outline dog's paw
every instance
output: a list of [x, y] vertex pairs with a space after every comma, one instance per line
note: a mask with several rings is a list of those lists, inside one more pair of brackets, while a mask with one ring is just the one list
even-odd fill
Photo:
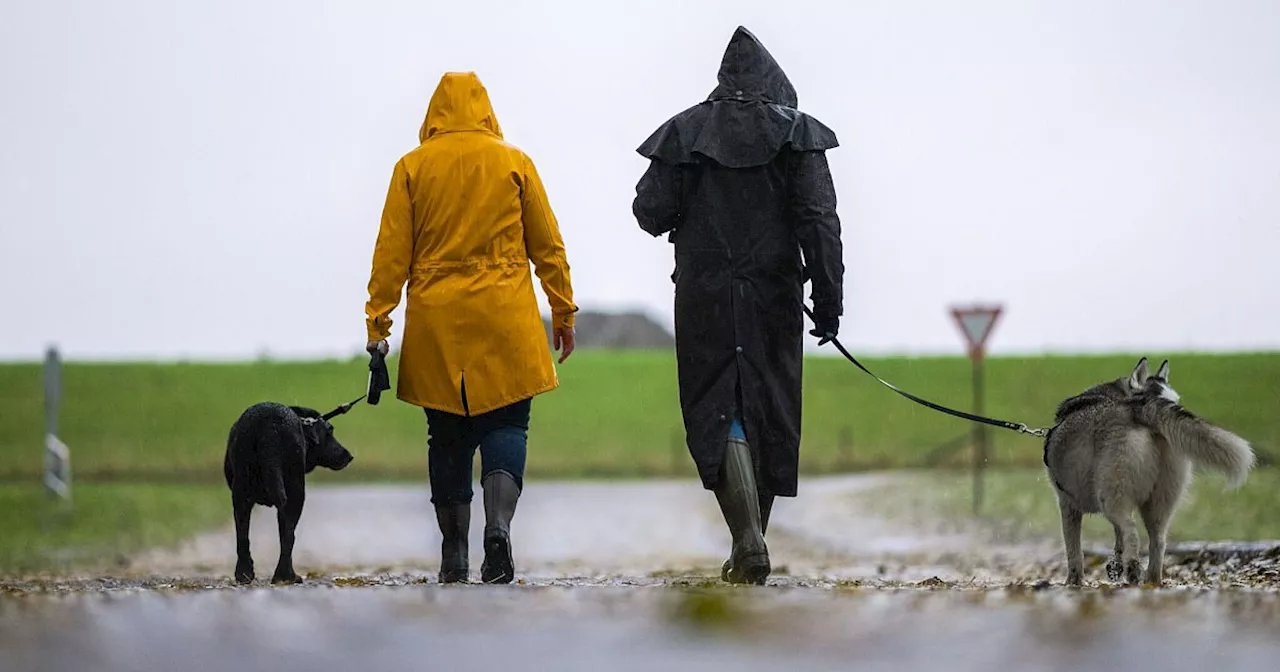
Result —
[[299, 584], [303, 582], [301, 577], [291, 570], [286, 572], [277, 571], [273, 576], [272, 583], [278, 585]]
[[1082, 585], [1083, 575], [1082, 571], [1077, 569], [1073, 569], [1068, 571], [1065, 585], [1071, 587], [1079, 587]]
[[1139, 560], [1135, 559], [1127, 562], [1124, 567], [1125, 580], [1128, 585], [1132, 586], [1140, 584], [1142, 577], [1142, 568]]
[[234, 575], [236, 582], [242, 585], [252, 583], [255, 579], [255, 573], [252, 563], [246, 564], [237, 564]]
[[1105, 566], [1106, 575], [1109, 581], [1113, 583], [1119, 583], [1124, 576], [1124, 565], [1118, 555], [1114, 555], [1110, 557]]

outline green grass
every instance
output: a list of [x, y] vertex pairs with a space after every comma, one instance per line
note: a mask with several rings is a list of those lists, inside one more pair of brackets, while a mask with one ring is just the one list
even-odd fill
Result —
[[[1168, 537], [1170, 542], [1231, 540], [1236, 541], [1280, 540], [1280, 517], [1274, 514], [1280, 507], [1280, 471], [1273, 469], [1254, 470], [1243, 486], [1235, 490], [1225, 490], [1223, 477], [1213, 473], [1197, 474], [1174, 515]], [[982, 517], [997, 524], [996, 529], [1012, 536], [1060, 539], [1061, 523], [1055, 496], [1044, 469], [993, 470], [986, 474]], [[868, 495], [881, 513], [959, 519], [971, 519], [972, 481], [970, 475], [935, 473], [912, 474], [907, 484], [879, 490]], [[1083, 521], [1083, 539], [1109, 549], [1115, 538], [1110, 523], [1100, 515], [1089, 515]], [[1143, 531], [1140, 520], [1135, 513], [1134, 519]]]
[[[11, 485], [0, 485], [0, 571], [99, 565], [137, 549], [174, 542], [227, 519], [221, 463], [228, 427], [246, 406], [265, 399], [326, 409], [360, 395], [367, 380], [364, 360], [341, 362], [263, 362], [228, 364], [69, 363], [64, 370], [60, 436], [72, 449], [76, 506], [69, 520], [55, 517], [37, 486], [42, 457], [43, 408], [41, 370], [38, 364], [0, 364], [0, 477]], [[694, 479], [682, 435], [672, 352], [581, 352], [560, 368], [562, 388], [535, 400], [528, 466], [530, 477], [555, 477], [672, 475]], [[855, 469], [917, 467], [928, 464], [939, 446], [967, 435], [973, 425], [920, 407], [888, 391], [842, 360], [822, 357], [806, 361], [803, 470], [810, 473]], [[1275, 412], [1280, 363], [1280, 354], [1173, 355], [1173, 379], [1188, 407], [1252, 440], [1265, 453], [1280, 442], [1280, 423]], [[1039, 426], [1049, 423], [1057, 401], [1097, 382], [1128, 373], [1136, 356], [993, 358], [986, 364], [987, 414]], [[337, 421], [339, 437], [358, 457], [344, 474], [317, 472], [321, 480], [426, 479], [425, 421], [420, 410], [387, 396], [377, 408], [363, 404]], [[1240, 492], [1222, 493], [1218, 478], [1200, 479], [1173, 524], [1174, 539], [1280, 538], [1280, 517], [1271, 517], [1280, 496], [1280, 472], [1263, 469]], [[963, 358], [872, 358], [865, 363], [886, 379], [926, 398], [963, 409], [970, 407], [970, 366]], [[1046, 534], [1058, 534], [1053, 498], [1039, 471], [994, 471], [988, 481], [987, 512]], [[969, 510], [969, 481], [963, 473], [926, 474], [936, 486], [897, 490], [957, 516]], [[995, 464], [1040, 468], [1041, 443], [1035, 438], [990, 429]], [[970, 458], [961, 441], [960, 450], [942, 454], [941, 466], [965, 466]], [[1092, 539], [1105, 543], [1110, 529], [1098, 518], [1085, 525]], [[124, 484], [120, 480], [170, 482], [166, 485]]]
[[229, 500], [223, 489], [207, 485], [84, 484], [76, 486], [74, 505], [68, 512], [53, 504], [39, 487], [0, 484], [0, 575], [38, 570], [62, 570], [111, 567], [119, 557], [142, 549], [175, 543], [195, 533], [230, 520]]
[[[243, 408], [262, 399], [327, 409], [361, 394], [368, 375], [364, 359], [341, 362], [206, 364], [67, 364], [59, 435], [71, 448], [77, 482], [122, 478], [217, 481], [228, 428]], [[673, 353], [582, 351], [560, 368], [562, 387], [535, 400], [528, 467], [530, 477], [677, 475], [692, 478], [693, 470], [683, 444]], [[973, 424], [930, 411], [892, 393], [841, 359], [822, 357], [806, 361], [802, 467], [807, 472], [921, 466], [938, 446], [968, 434]], [[1172, 355], [1173, 379], [1188, 407], [1268, 449], [1280, 440], [1275, 397], [1280, 380], [1280, 354], [1210, 355]], [[1134, 356], [993, 358], [986, 363], [987, 414], [1039, 426], [1048, 424], [1057, 401], [1097, 382], [1127, 374], [1137, 357]], [[336, 422], [339, 437], [358, 458], [342, 479], [425, 478], [425, 420], [420, 410], [386, 396], [377, 408], [363, 404]], [[0, 478], [33, 480], [40, 470], [43, 415], [40, 366], [34, 364], [0, 365]], [[968, 409], [971, 391], [970, 366], [964, 358], [871, 358], [866, 363], [883, 377], [908, 390], [941, 403]], [[1039, 465], [1040, 441], [992, 427], [993, 460], [1000, 465]], [[969, 459], [966, 449], [944, 456], [943, 465], [963, 466]]]

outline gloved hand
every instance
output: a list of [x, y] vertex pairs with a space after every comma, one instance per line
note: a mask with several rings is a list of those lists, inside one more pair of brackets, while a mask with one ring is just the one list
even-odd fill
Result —
[[839, 317], [833, 314], [827, 313], [815, 312], [814, 321], [814, 329], [809, 332], [812, 335], [819, 338], [819, 346], [825, 345], [837, 336], [839, 329]]

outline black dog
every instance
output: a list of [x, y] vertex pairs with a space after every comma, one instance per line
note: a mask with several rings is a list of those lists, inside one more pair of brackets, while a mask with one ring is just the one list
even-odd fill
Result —
[[305, 476], [319, 466], [337, 471], [346, 467], [355, 458], [336, 439], [329, 420], [350, 410], [357, 400], [323, 415], [312, 409], [265, 402], [247, 408], [231, 427], [224, 463], [224, 473], [231, 492], [237, 542], [236, 582], [251, 583], [255, 577], [249, 542], [249, 525], [254, 504], [276, 508], [280, 545], [279, 560], [272, 579], [272, 583], [301, 583], [291, 564], [296, 531], [305, 500]]

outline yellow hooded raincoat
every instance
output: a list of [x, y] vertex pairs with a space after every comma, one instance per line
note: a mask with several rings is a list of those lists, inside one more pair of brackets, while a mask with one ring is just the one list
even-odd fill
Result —
[[521, 150], [505, 142], [485, 88], [474, 73], [444, 74], [431, 99], [420, 133], [420, 146], [403, 157], [394, 168], [374, 252], [366, 313], [369, 340], [381, 340], [390, 336], [390, 314], [400, 302], [402, 289], [408, 283], [405, 324], [397, 379], [397, 398], [414, 405], [457, 414], [481, 414], [556, 388], [558, 381], [532, 283], [531, 260], [551, 305], [554, 325], [572, 327], [575, 310], [564, 244], [534, 164]]

